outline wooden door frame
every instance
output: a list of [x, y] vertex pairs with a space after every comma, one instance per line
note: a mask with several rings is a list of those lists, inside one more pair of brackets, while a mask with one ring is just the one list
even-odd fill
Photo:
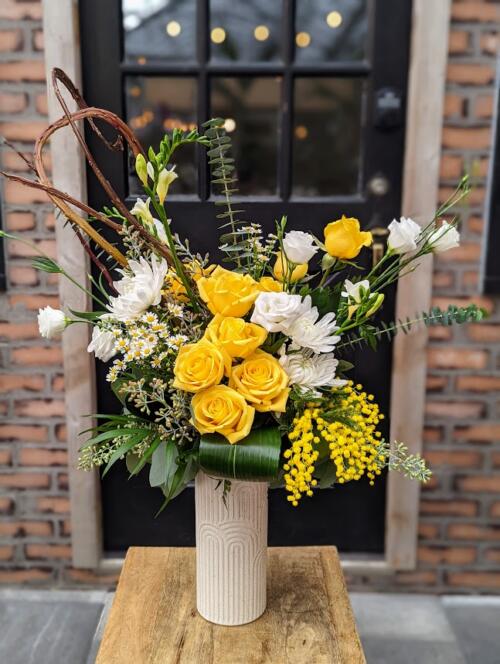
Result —
[[[432, 217], [437, 202], [445, 77], [451, 0], [430, 3], [425, 0], [413, 0], [402, 205], [402, 214], [423, 223]], [[62, 344], [68, 436], [73, 562], [74, 567], [96, 569], [118, 567], [122, 561], [105, 559], [103, 554], [99, 478], [97, 472], [84, 472], [77, 469], [79, 431], [88, 428], [88, 413], [95, 412], [96, 396], [95, 368], [91, 356], [87, 353], [88, 331], [82, 326], [73, 326], [65, 332]], [[424, 328], [395, 338], [393, 354], [391, 413], [391, 439], [406, 441], [413, 453], [421, 453], [424, 418], [427, 334]], [[373, 558], [349, 556], [342, 562], [351, 572], [373, 573], [415, 568], [420, 486], [392, 472], [388, 479], [386, 514], [386, 540], [384, 556]], [[44, 0], [45, 61], [48, 80], [53, 66], [62, 67], [77, 84], [81, 81], [80, 45], [78, 18], [78, 0], [60, 0], [56, 3]], [[85, 164], [72, 136], [67, 132], [51, 144], [54, 185], [78, 198], [86, 199]], [[430, 260], [418, 270], [405, 278], [399, 285], [396, 306], [396, 317], [401, 318], [429, 308], [432, 290], [432, 264]], [[59, 260], [80, 283], [87, 283], [87, 258], [80, 244], [69, 228], [57, 223], [56, 237]], [[82, 310], [86, 305], [79, 290], [62, 281], [60, 289], [62, 307]], [[51, 122], [61, 115], [49, 84], [49, 115]]]

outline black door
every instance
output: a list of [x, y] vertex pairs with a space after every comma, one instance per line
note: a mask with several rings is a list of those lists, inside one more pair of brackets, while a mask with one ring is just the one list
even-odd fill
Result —
[[[157, 144], [165, 130], [199, 124], [213, 115], [226, 118], [226, 129], [233, 138], [242, 203], [250, 220], [258, 220], [269, 230], [282, 214], [288, 215], [289, 228], [308, 229], [320, 236], [326, 223], [343, 215], [358, 217], [366, 229], [382, 229], [399, 214], [411, 0], [256, 0], [244, 2], [223, 0], [84, 0], [80, 2], [85, 96], [89, 104], [105, 107], [126, 118], [144, 145]], [[372, 487], [361, 481], [321, 492], [292, 509], [281, 491], [272, 491], [270, 499], [270, 544], [337, 544], [342, 551], [382, 553], [384, 539], [385, 477]], [[127, 480], [126, 470], [117, 465], [102, 484], [105, 550], [116, 551], [134, 544], [189, 545], [194, 543], [193, 489], [187, 489], [156, 521], [153, 517], [162, 497], [148, 486], [146, 476]], [[185, 152], [178, 162], [177, 190], [168, 198], [168, 213], [180, 235], [190, 237], [198, 251], [216, 253], [218, 233], [204, 154], [194, 150]], [[357, 353], [355, 379], [374, 392], [384, 412], [389, 413], [390, 349], [382, 345], [377, 352]], [[89, 135], [91, 146], [117, 190], [132, 203], [138, 190], [130, 165], [105, 150]], [[99, 412], [109, 412], [117, 409], [98, 362]], [[89, 200], [97, 207], [107, 203], [93, 178], [89, 175]]]

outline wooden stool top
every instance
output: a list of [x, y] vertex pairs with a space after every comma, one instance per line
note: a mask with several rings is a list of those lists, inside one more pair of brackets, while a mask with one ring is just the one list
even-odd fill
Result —
[[207, 622], [197, 614], [195, 595], [195, 550], [191, 548], [165, 548], [131, 547], [128, 552], [95, 664], [366, 664], [336, 550], [332, 547], [268, 548], [268, 608], [262, 617], [250, 624], [234, 627], [219, 626]]

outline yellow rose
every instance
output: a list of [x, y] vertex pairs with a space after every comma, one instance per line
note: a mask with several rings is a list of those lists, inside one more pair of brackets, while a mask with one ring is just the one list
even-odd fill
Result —
[[277, 359], [263, 351], [257, 350], [254, 354], [233, 368], [228, 384], [235, 389], [260, 412], [285, 412], [286, 404], [290, 390], [288, 386], [289, 378]]
[[[289, 273], [288, 262], [283, 256], [282, 251], [278, 252], [273, 272], [276, 279], [282, 282], [287, 278]], [[308, 268], [308, 263], [301, 264], [298, 264], [293, 270], [291, 274], [290, 280], [292, 283], [300, 280], [307, 274]], [[284, 264], [287, 266], [284, 271]], [[283, 275], [285, 270], [285, 276]]]
[[282, 292], [283, 288], [282, 284], [278, 281], [269, 276], [265, 276], [260, 278], [259, 285], [259, 290], [262, 292]]
[[198, 289], [201, 297], [213, 315], [219, 313], [224, 316], [241, 317], [248, 313], [259, 293], [258, 284], [250, 275], [232, 272], [218, 265], [210, 276], [200, 278], [197, 282]]
[[246, 402], [243, 396], [230, 387], [223, 385], [218, 385], [196, 393], [191, 402], [194, 426], [201, 433], [218, 433], [226, 437], [231, 444], [236, 443], [247, 436], [250, 432], [254, 419], [255, 409]]
[[217, 313], [207, 327], [204, 337], [216, 345], [220, 345], [231, 357], [245, 358], [254, 352], [257, 348], [263, 344], [267, 336], [267, 331], [259, 325], [247, 322], [241, 318], [229, 317], [225, 317]]
[[218, 384], [222, 379], [224, 374], [229, 375], [231, 364], [231, 359], [224, 349], [215, 345], [205, 338], [195, 343], [182, 346], [179, 351], [174, 368], [175, 379], [173, 383], [174, 388], [190, 392], [196, 392]]
[[326, 250], [332, 256], [336, 258], [348, 260], [356, 257], [364, 246], [370, 246], [372, 242], [372, 233], [360, 231], [360, 225], [358, 220], [354, 218], [348, 218], [343, 215], [341, 219], [330, 223], [324, 228]]

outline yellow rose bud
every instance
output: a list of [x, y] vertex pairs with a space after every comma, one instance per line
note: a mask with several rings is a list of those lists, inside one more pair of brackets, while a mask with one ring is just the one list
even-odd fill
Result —
[[162, 169], [158, 177], [158, 180], [156, 192], [158, 196], [160, 203], [163, 204], [165, 199], [167, 195], [170, 184], [178, 178], [177, 173], [173, 170]]
[[260, 279], [259, 284], [259, 290], [263, 292], [282, 292], [283, 288], [282, 284], [278, 281], [269, 276], [265, 276]]
[[324, 228], [326, 250], [333, 257], [345, 260], [349, 260], [356, 257], [364, 246], [370, 246], [372, 242], [372, 233], [361, 231], [359, 221], [354, 218], [348, 218], [343, 215], [341, 219], [330, 223]]
[[267, 336], [267, 331], [259, 325], [246, 322], [243, 318], [225, 317], [217, 313], [207, 327], [204, 337], [216, 345], [220, 345], [232, 357], [245, 358], [252, 354], [257, 348], [263, 344]]
[[231, 359], [224, 349], [213, 344], [205, 338], [195, 343], [182, 346], [178, 354], [174, 367], [174, 374], [175, 378], [172, 384], [174, 388], [189, 392], [198, 392], [214, 385], [219, 384], [225, 374], [229, 375], [231, 364]]
[[249, 275], [232, 272], [218, 265], [209, 277], [202, 277], [196, 282], [201, 297], [213, 315], [219, 313], [224, 316], [243, 317], [248, 313], [259, 293], [258, 283]]
[[143, 185], [147, 185], [148, 181], [147, 165], [146, 160], [143, 154], [139, 153], [136, 157], [135, 168], [137, 175], [141, 181]]
[[218, 433], [224, 436], [232, 444], [236, 443], [244, 438], [250, 433], [254, 418], [255, 409], [247, 403], [242, 395], [225, 385], [217, 385], [197, 393], [193, 398], [191, 403], [193, 416], [193, 424], [200, 433]]
[[[273, 272], [276, 279], [282, 282], [289, 278], [292, 283], [296, 282], [303, 278], [307, 274], [308, 268], [308, 263], [298, 264], [293, 270], [290, 277], [289, 274], [289, 269], [288, 264], [281, 251], [278, 253]], [[283, 268], [285, 264], [287, 268]]]
[[288, 387], [289, 377], [277, 359], [264, 351], [258, 350], [240, 364], [233, 368], [228, 384], [235, 389], [260, 412], [285, 412], [288, 396], [290, 391]]

